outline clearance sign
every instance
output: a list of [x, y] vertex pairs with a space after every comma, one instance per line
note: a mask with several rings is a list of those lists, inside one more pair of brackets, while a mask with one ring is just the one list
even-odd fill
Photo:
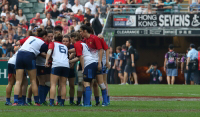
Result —
[[152, 15], [154, 14], [147, 15], [149, 14], [144, 14], [142, 15], [113, 15], [113, 22], [112, 27], [115, 28], [131, 28], [148, 27], [191, 27], [195, 28], [196, 27], [200, 27], [200, 14], [160, 14]]

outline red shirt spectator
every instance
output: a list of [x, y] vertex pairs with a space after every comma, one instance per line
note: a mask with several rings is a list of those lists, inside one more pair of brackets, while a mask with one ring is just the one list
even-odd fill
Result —
[[79, 22], [82, 22], [84, 21], [84, 15], [81, 15], [76, 14], [73, 16], [77, 18], [81, 21]]
[[31, 24], [35, 21], [33, 20], [37, 21], [35, 22], [37, 26], [39, 26], [43, 23], [42, 20], [41, 18], [40, 20], [40, 13], [37, 13], [35, 17], [30, 20], [30, 24]]
[[126, 0], [114, 0], [114, 5], [116, 2], [120, 2], [122, 4], [126, 4]]
[[51, 3], [51, 7], [49, 3], [46, 7], [46, 10], [44, 11], [49, 12], [53, 11], [53, 9], [54, 5], [52, 4]]
[[22, 27], [24, 30], [25, 28], [27, 32], [28, 30], [28, 26], [26, 25], [22, 25]]

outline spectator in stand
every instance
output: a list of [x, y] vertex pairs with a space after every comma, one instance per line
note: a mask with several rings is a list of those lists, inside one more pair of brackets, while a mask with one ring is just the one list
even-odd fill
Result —
[[166, 0], [166, 2], [164, 2], [164, 10], [165, 8], [164, 13], [171, 13], [171, 10], [172, 8], [170, 0]]
[[45, 28], [45, 29], [49, 28], [54, 29], [52, 28], [56, 25], [53, 26], [51, 20], [48, 20], [46, 25]]
[[57, 10], [57, 6], [55, 4], [53, 8], [53, 9], [50, 13], [53, 19], [55, 19], [59, 16], [60, 12]]
[[6, 43], [3, 43], [2, 48], [3, 54], [2, 52], [2, 57], [6, 57], [7, 50], [6, 45]]
[[49, 0], [47, 7], [46, 5], [45, 13], [50, 12], [53, 10], [54, 4], [52, 4], [52, 0]]
[[6, 17], [8, 20], [8, 21], [12, 19], [11, 16], [12, 13], [10, 12], [6, 12]]
[[81, 23], [84, 21], [84, 15], [82, 15], [82, 10], [79, 9], [77, 13], [77, 14], [74, 15], [74, 17], [78, 18]]
[[160, 70], [157, 69], [157, 63], [153, 63], [146, 72], [146, 73], [150, 73], [150, 84], [160, 84], [160, 83], [162, 80], [162, 72], [161, 74]]
[[72, 6], [72, 10], [74, 14], [77, 14], [78, 10], [82, 10], [80, 11], [84, 12], [84, 9], [82, 5], [80, 4], [79, 0], [75, 0], [75, 2], [74, 0], [75, 4], [76, 5]]
[[181, 1], [177, 0], [174, 0], [174, 2], [172, 2], [172, 13], [180, 13], [180, 11], [182, 8], [180, 4], [178, 3]]
[[3, 12], [2, 10], [1, 16], [7, 13], [8, 11], [10, 14], [10, 9], [7, 3], [4, 7]]
[[144, 14], [155, 14], [157, 12], [153, 12], [151, 4], [149, 3], [146, 10], [145, 9]]
[[86, 3], [85, 6], [85, 10], [86, 12], [89, 8], [91, 10], [91, 14], [94, 15], [96, 14], [96, 9], [97, 11], [98, 6], [95, 2], [94, 4], [94, 0], [88, 0], [90, 1]]
[[40, 27], [43, 31], [45, 28], [43, 24], [41, 24]]
[[71, 33], [75, 32], [74, 26], [70, 26], [69, 29], [69, 33]]
[[3, 32], [2, 30], [2, 35], [1, 35], [3, 40], [7, 40], [8, 36], [8, 32], [9, 31], [5, 30]]
[[86, 18], [83, 22], [83, 24], [85, 24], [89, 23], [89, 22]]
[[[26, 28], [21, 27], [24, 25], [21, 23], [19, 23], [18, 28], [21, 28], [22, 30], [22, 34], [25, 35], [27, 31], [26, 32]], [[18, 33], [18, 31], [15, 32]], [[27, 25], [27, 27], [28, 27], [28, 26]]]
[[41, 18], [40, 20], [40, 13], [36, 13], [36, 16], [30, 20], [30, 24], [32, 24], [34, 20], [36, 21], [36, 25], [39, 26], [43, 23], [42, 20]]
[[73, 17], [75, 16], [71, 14], [70, 19], [68, 21], [68, 26], [74, 25], [73, 24], [72, 19], [76, 19], [76, 21], [79, 21], [79, 19], [75, 17]]
[[189, 7], [189, 11], [192, 11], [192, 13], [197, 13], [197, 11], [200, 11], [200, 0], [196, 1], [198, 2], [193, 2]]
[[116, 12], [122, 12], [123, 8], [122, 10], [121, 7], [117, 5], [122, 3], [118, 2], [115, 2], [114, 4], [115, 4], [113, 11]]
[[25, 38], [25, 34], [27, 33], [23, 34], [22, 32], [22, 28], [20, 27], [18, 27], [17, 32], [14, 36], [14, 39], [17, 41], [22, 39]]
[[18, 14], [18, 6], [16, 5], [14, 5], [14, 7], [12, 11], [12, 13]]
[[50, 20], [51, 20], [52, 26], [55, 26], [55, 23], [53, 19], [51, 19], [51, 15], [52, 14], [48, 13], [46, 14], [46, 18], [42, 20], [44, 27], [46, 27], [47, 21]]
[[90, 21], [91, 26], [92, 24], [92, 23], [96, 17], [97, 19], [98, 17], [98, 19], [100, 22], [103, 28], [104, 25], [103, 20], [100, 18], [98, 12], [97, 14], [96, 12], [95, 17], [94, 19], [93, 17]]
[[6, 43], [7, 52], [6, 55], [8, 57], [12, 57], [12, 56], [14, 53], [14, 43], [13, 36], [14, 35], [10, 34], [8, 36], [8, 41]]
[[98, 11], [98, 12], [101, 16], [102, 17], [106, 18], [107, 14], [109, 9], [107, 8], [109, 8], [107, 4], [106, 5], [106, 0], [102, 0], [102, 4], [99, 6]]
[[158, 0], [158, 4], [156, 4], [157, 9], [157, 13], [160, 14], [164, 12], [164, 8], [163, 10], [164, 5], [162, 4], [162, 0]]
[[0, 23], [0, 34], [3, 30], [3, 25], [4, 24]]
[[60, 5], [59, 10], [60, 11], [64, 10], [63, 9], [63, 5], [65, 5], [67, 9], [68, 7], [70, 10], [72, 6], [70, 6], [72, 5], [68, 3], [68, 0], [63, 0], [63, 4]]
[[66, 17], [70, 17], [70, 15], [74, 13], [73, 12], [69, 7], [68, 9], [64, 3], [63, 6], [62, 4], [63, 10], [61, 11], [61, 15], [62, 14]]
[[67, 22], [65, 18], [63, 18], [62, 21], [61, 25], [63, 29], [62, 35], [63, 33], [63, 35], [68, 34], [69, 27], [68, 26]]
[[20, 3], [29, 3], [29, 1], [23, 0], [19, 0]]
[[12, 25], [9, 23], [8, 26], [8, 34], [10, 34], [14, 35], [15, 33], [15, 32]]
[[122, 4], [126, 4], [126, 0], [114, 0], [114, 5], [116, 2], [120, 2]]
[[94, 15], [91, 14], [91, 9], [88, 8], [86, 11], [86, 14], [84, 15], [84, 19], [87, 19], [89, 22], [93, 17], [94, 19]]
[[35, 23], [31, 23], [33, 24], [30, 24], [29, 31], [33, 31], [35, 28], [36, 27], [37, 27]]
[[80, 22], [79, 20], [78, 24], [75, 18], [73, 19], [72, 20], [72, 24], [73, 22], [72, 26], [73, 26], [75, 31], [81, 30], [80, 29], [80, 25], [81, 27]]
[[23, 13], [22, 9], [19, 9], [17, 15], [16, 14], [16, 19], [20, 21], [23, 20], [27, 21], [26, 17]]
[[28, 31], [28, 25], [26, 25], [26, 21], [25, 20], [21, 20], [20, 22], [20, 26], [22, 26], [22, 30], [23, 29], [27, 31]]
[[135, 14], [144, 14], [144, 13], [146, 10], [145, 6], [141, 6], [136, 9]]
[[11, 15], [12, 20], [10, 20], [10, 24], [11, 22], [14, 26], [14, 27], [18, 26], [19, 22], [19, 20], [17, 20], [14, 13]]
[[106, 4], [113, 4], [114, 2], [114, 0], [106, 0]]
[[59, 23], [61, 26], [61, 22], [64, 17], [65, 19], [64, 15], [60, 14], [58, 17], [58, 19], [55, 23], [56, 27]]

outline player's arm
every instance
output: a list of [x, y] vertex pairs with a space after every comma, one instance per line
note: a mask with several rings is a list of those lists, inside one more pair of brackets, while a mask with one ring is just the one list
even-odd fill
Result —
[[49, 66], [48, 62], [52, 53], [52, 49], [49, 49], [47, 52], [45, 65], [46, 67], [50, 67]]
[[76, 57], [68, 62], [73, 63], [74, 63], [80, 60], [78, 57]]
[[40, 53], [40, 56], [44, 58], [46, 58], [46, 54], [47, 55], [45, 52], [41, 52], [43, 53]]
[[71, 48], [73, 49], [68, 50], [69, 53], [76, 53], [75, 48]]
[[69, 59], [72, 59], [75, 55], [75, 53], [71, 53], [69, 57]]

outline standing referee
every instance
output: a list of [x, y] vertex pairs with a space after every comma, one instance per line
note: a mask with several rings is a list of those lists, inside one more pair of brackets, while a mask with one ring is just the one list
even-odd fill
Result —
[[126, 45], [128, 48], [125, 54], [127, 59], [127, 63], [125, 67], [124, 74], [124, 83], [122, 84], [126, 84], [128, 79], [128, 74], [133, 74], [135, 82], [135, 84], [139, 84], [138, 83], [137, 77], [135, 64], [134, 57], [135, 51], [133, 47], [130, 45], [132, 45], [132, 41], [131, 40], [127, 40], [129, 41], [126, 41]]

